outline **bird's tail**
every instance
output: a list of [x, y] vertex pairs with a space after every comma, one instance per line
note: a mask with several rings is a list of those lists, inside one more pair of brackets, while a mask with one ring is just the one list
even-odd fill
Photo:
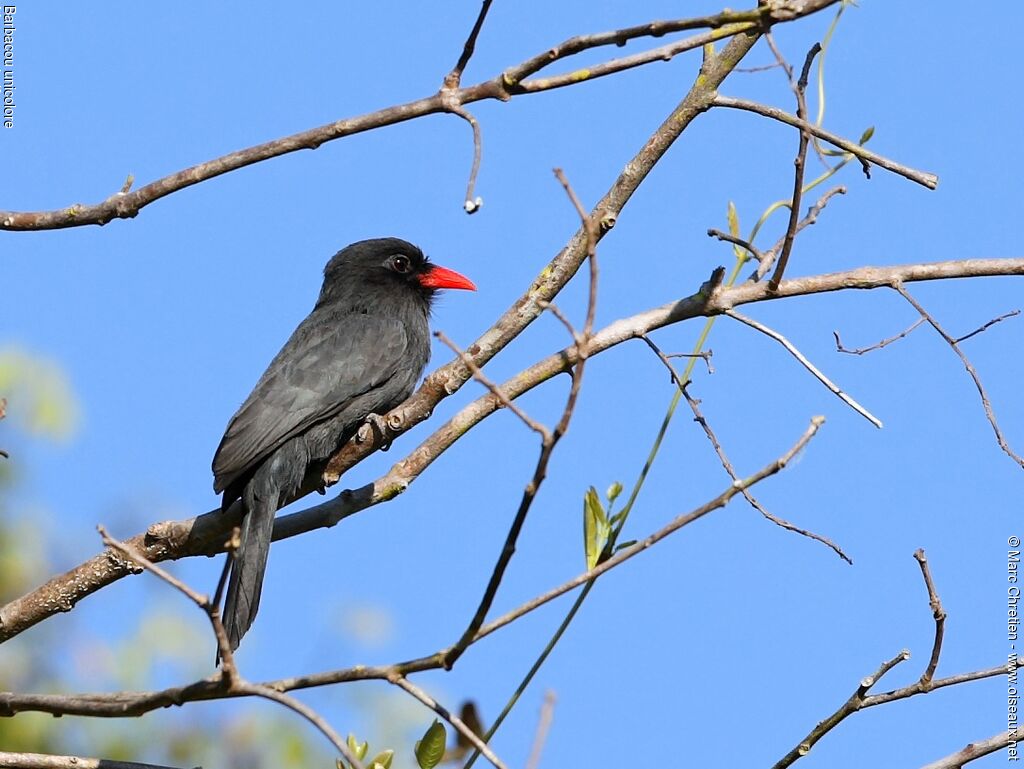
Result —
[[254, 488], [255, 483], [250, 482], [244, 490], [243, 499], [246, 511], [241, 526], [240, 544], [233, 555], [223, 614], [223, 622], [231, 649], [236, 650], [242, 638], [251, 626], [258, 611], [262, 586], [268, 558], [275, 514], [278, 508], [278, 493], [258, 494]]

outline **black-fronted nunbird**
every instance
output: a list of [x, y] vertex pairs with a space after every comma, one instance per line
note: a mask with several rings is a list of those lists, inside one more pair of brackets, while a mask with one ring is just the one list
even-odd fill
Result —
[[223, 619], [231, 648], [235, 650], [257, 614], [276, 511], [294, 497], [309, 472], [315, 472], [371, 418], [393, 409], [411, 394], [430, 356], [428, 319], [435, 292], [443, 288], [474, 289], [473, 283], [457, 272], [432, 264], [417, 247], [396, 237], [359, 241], [338, 252], [326, 265], [322, 289], [313, 311], [302, 321], [230, 421], [213, 460], [214, 490], [223, 494], [223, 510], [240, 498], [244, 508], [240, 543], [231, 562]]

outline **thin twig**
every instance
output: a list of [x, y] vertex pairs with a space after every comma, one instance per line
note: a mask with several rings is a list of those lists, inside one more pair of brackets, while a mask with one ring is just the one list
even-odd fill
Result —
[[365, 767], [338, 732], [333, 729], [326, 720], [313, 709], [294, 697], [271, 687], [239, 680], [236, 689], [239, 693], [261, 697], [278, 703], [298, 714], [324, 735], [345, 760], [355, 769], [365, 769]]
[[[793, 67], [787, 61], [775, 42], [773, 34], [770, 32], [765, 35], [766, 41], [776, 60], [776, 66], [782, 68], [790, 87], [798, 96], [798, 98], [802, 98], [803, 94], [798, 91], [798, 82], [794, 75]], [[828, 170], [833, 168], [828, 162], [823, 151], [817, 141], [811, 143], [819, 159]]]
[[[739, 481], [739, 477], [707, 420], [699, 407], [699, 401], [692, 397], [687, 389], [689, 382], [684, 383], [667, 355], [646, 335], [640, 336], [669, 370], [671, 377], [690, 407], [694, 415], [694, 420], [701, 426], [726, 472], [734, 482]], [[841, 558], [852, 565], [852, 561], [839, 546], [828, 538], [797, 526], [771, 513], [747, 490], [743, 490], [743, 495], [750, 505], [767, 519], [778, 526], [824, 544], [830, 548]]]
[[387, 680], [405, 691], [434, 712], [458, 731], [461, 736], [486, 758], [498, 769], [508, 769], [505, 765], [481, 739], [478, 735], [457, 716], [435, 700], [428, 694], [401, 675], [390, 676]]
[[[799, 221], [796, 228], [797, 235], [806, 228], [815, 224], [818, 217], [834, 196], [847, 194], [847, 187], [840, 185], [828, 190], [808, 211], [804, 218]], [[759, 258], [759, 264], [749, 280], [760, 281], [771, 268], [777, 255], [785, 243], [786, 234], [784, 234], [774, 245]]]
[[913, 555], [919, 564], [929, 597], [929, 605], [932, 611], [935, 624], [935, 635], [930, 660], [920, 679], [921, 685], [927, 688], [931, 684], [940, 658], [944, 633], [944, 624], [947, 616], [936, 590], [924, 550], [919, 548]]
[[573, 340], [578, 342], [580, 338], [579, 334], [570, 320], [554, 302], [543, 301], [539, 304], [542, 308], [550, 312], [559, 320], [569, 333]]
[[[800, 205], [803, 188], [804, 169], [810, 134], [801, 127], [799, 134], [798, 152], [794, 164], [794, 189], [790, 209], [789, 223], [784, 238], [784, 244], [773, 275], [768, 284], [770, 290], [775, 291], [781, 281], [790, 256], [800, 217]], [[800, 121], [807, 123], [807, 114], [805, 94], [810, 68], [814, 58], [821, 51], [821, 44], [816, 42], [807, 54], [796, 88], [797, 116]]]
[[714, 228], [707, 229], [707, 235], [732, 244], [739, 246], [745, 250], [759, 262], [763, 262], [765, 258], [763, 253], [756, 247], [748, 241], [739, 237]]
[[865, 707], [865, 695], [884, 675], [897, 665], [910, 657], [909, 651], [903, 650], [896, 656], [882, 663], [874, 674], [863, 679], [848, 700], [829, 716], [817, 724], [813, 730], [795, 747], [774, 765], [771, 769], [785, 769], [807, 754], [819, 740], [849, 716]]
[[766, 43], [774, 56], [776, 60], [776, 66], [781, 67], [789, 82], [791, 87], [795, 89], [796, 85], [794, 77], [794, 71], [792, 66], [788, 62], [783, 55], [775, 42], [773, 33], [769, 32], [765, 36]]
[[541, 708], [533, 744], [526, 765], [526, 769], [538, 769], [541, 756], [553, 718], [554, 709], [556, 698], [555, 693], [550, 689], [545, 692], [544, 699]]
[[779, 63], [773, 63], [771, 64], [747, 67], [737, 67], [734, 71], [738, 73], [751, 74], [775, 69], [779, 67]]
[[[596, 259], [596, 246], [599, 235], [593, 217], [588, 216], [560, 170], [556, 169], [556, 175], [562, 183], [582, 220], [590, 279], [588, 306], [584, 328], [581, 334], [573, 334], [576, 363], [572, 369], [570, 390], [561, 417], [553, 430], [541, 432], [542, 439], [539, 457], [531, 479], [526, 487], [502, 548], [476, 612], [460, 638], [447, 652], [443, 664], [449, 669], [473, 641], [485, 620], [515, 549], [519, 534], [538, 491], [546, 476], [547, 469], [553, 450], [567, 430], [576, 405], [586, 360], [589, 354], [589, 345], [596, 313], [598, 274]], [[493, 391], [498, 398], [503, 396]]]
[[704, 360], [709, 375], [716, 373], [712, 363], [713, 351], [710, 347], [709, 349], [694, 353], [667, 353], [666, 357], [670, 359], [675, 358], [699, 358]]
[[[653, 22], [633, 27], [571, 38], [503, 71], [491, 79], [456, 90], [456, 100], [463, 105], [487, 99], [506, 101], [517, 95], [546, 91], [604, 77], [655, 62], [667, 60], [679, 54], [725, 38], [757, 40], [759, 31], [775, 21], [788, 22], [811, 15], [835, 4], [840, 0], [808, 0], [795, 7], [776, 8], [771, 5], [740, 11], [724, 11], [715, 15], [665, 22]], [[355, 134], [441, 112], [451, 112], [451, 100], [439, 92], [429, 96], [364, 115], [336, 120], [324, 125], [227, 154], [169, 175], [124, 194], [117, 193], [96, 204], [76, 204], [49, 211], [0, 211], [0, 230], [40, 230], [104, 224], [118, 218], [133, 218], [144, 207], [172, 193], [231, 171], [300, 150], [317, 148], [325, 143]], [[672, 32], [706, 28], [710, 29], [672, 44], [553, 77], [525, 79], [555, 62], [592, 48], [618, 44], [641, 37], [655, 37]], [[712, 91], [717, 86], [711, 78], [707, 84]]]
[[936, 189], [938, 182], [937, 176], [931, 173], [919, 171], [884, 157], [856, 143], [829, 132], [811, 123], [780, 109], [745, 99], [717, 95], [713, 100], [712, 106], [743, 110], [755, 113], [778, 121], [807, 132], [811, 135], [849, 153], [862, 160], [904, 177], [929, 189]]
[[221, 662], [221, 677], [218, 683], [225, 694], [259, 696], [279, 703], [299, 714], [326, 736], [344, 758], [356, 769], [365, 769], [345, 742], [316, 711], [290, 696], [274, 688], [246, 681], [238, 674], [229, 640], [220, 618], [218, 605], [207, 596], [199, 593], [148, 559], [131, 544], [114, 539], [101, 524], [97, 527], [105, 545], [149, 571], [187, 597], [207, 614], [217, 641], [219, 658]]
[[149, 571], [166, 583], [183, 594], [207, 615], [217, 643], [217, 657], [221, 664], [221, 671], [225, 686], [229, 689], [237, 683], [239, 679], [229, 639], [220, 617], [218, 605], [212, 601], [209, 596], [201, 594], [151, 561], [142, 553], [129, 543], [117, 540], [110, 536], [104, 526], [98, 524], [97, 529], [105, 545], [121, 554], [144, 569]]
[[836, 385], [816, 367], [787, 339], [782, 335], [766, 326], [733, 310], [726, 310], [724, 314], [753, 328], [768, 336], [783, 345], [803, 366], [835, 395], [878, 428], [882, 428], [882, 422]]
[[472, 132], [474, 151], [472, 164], [467, 186], [466, 194], [463, 206], [467, 214], [472, 214], [478, 211], [482, 206], [483, 202], [481, 197], [475, 195], [475, 187], [482, 156], [482, 134], [478, 120], [463, 106], [453, 102], [449, 108], [450, 112], [459, 116], [469, 123]]
[[[605, 235], [658, 161], [696, 118], [705, 112], [708, 99], [759, 38], [756, 34], [742, 34], [731, 40], [702, 71], [700, 78], [625, 166], [592, 211]], [[382, 477], [356, 490], [346, 490], [327, 502], [275, 520], [274, 539], [278, 540], [320, 527], [330, 527], [357, 511], [396, 498], [460, 436], [451, 431], [455, 424], [449, 421]], [[311, 473], [288, 503], [332, 483], [379, 448], [384, 441], [393, 440], [429, 418], [441, 401], [459, 390], [472, 376], [460, 357], [430, 372], [414, 395], [385, 415], [389, 434], [361, 442], [352, 439], [334, 454], [323, 473]], [[101, 553], [0, 608], [0, 643], [57, 613], [70, 610], [81, 599], [128, 575], [129, 571]], [[529, 287], [469, 348], [480, 367], [506, 347], [543, 312], [543, 303], [552, 301], [587, 259], [587, 233], [578, 230]], [[157, 523], [131, 540], [155, 561], [191, 555], [219, 553], [230, 528], [240, 523], [242, 505], [236, 504], [227, 511], [216, 510], [188, 520]], [[575, 363], [575, 345], [539, 363], [531, 373], [542, 378], [522, 378], [506, 388], [516, 396], [559, 373], [570, 371]], [[686, 313], [708, 313], [708, 301], [702, 296], [674, 303], [672, 307], [647, 311], [665, 323]], [[463, 410], [458, 417], [467, 430], [500, 407], [500, 402], [490, 393]], [[1007, 274], [1016, 269], [1014, 260], [983, 260], [971, 263], [971, 271], [998, 269], [998, 274]], [[603, 342], [607, 348], [633, 337], [627, 326], [613, 324]], [[919, 265], [911, 268], [890, 268], [893, 274], [931, 273], [936, 267]], [[953, 272], [963, 273], [963, 267], [951, 262]], [[642, 313], [635, 318], [642, 323], [648, 315]]]
[[1022, 311], [1016, 309], [990, 320], [978, 328], [954, 340], [958, 344], [983, 332], [992, 326], [1006, 319], [1020, 315]]
[[875, 350], [881, 349], [907, 336], [926, 321], [922, 316], [905, 330], [894, 336], [884, 339], [878, 343], [867, 347], [853, 349], [849, 349], [843, 346], [838, 331], [832, 331], [836, 342], [837, 352], [860, 356]]
[[493, 0], [483, 0], [481, 8], [473, 27], [465, 42], [462, 52], [455, 66], [445, 77], [439, 94], [448, 111], [461, 117], [468, 122], [472, 130], [474, 153], [464, 203], [464, 209], [467, 214], [472, 214], [479, 210], [482, 205], [482, 199], [474, 196], [476, 180], [478, 175], [482, 154], [482, 135], [478, 120], [468, 111], [460, 100], [458, 91], [463, 73], [474, 52], [477, 39]]
[[[999, 447], [1012, 459], [1024, 469], [1024, 458], [1014, 452], [1004, 437], [996, 418], [988, 397], [977, 372], [970, 361], [960, 348], [957, 340], [947, 333], [927, 311], [907, 292], [900, 280], [892, 284], [892, 288], [905, 298], [947, 343], [953, 350], [957, 354], [974, 383], [981, 399], [986, 416], [995, 434]], [[971, 337], [975, 332], [966, 336]]]
[[524, 615], [586, 583], [594, 580], [606, 572], [644, 551], [671, 534], [729, 503], [736, 494], [740, 494], [765, 479], [781, 471], [809, 442], [825, 422], [824, 417], [817, 416], [812, 419], [809, 427], [792, 448], [779, 458], [747, 478], [732, 482], [729, 487], [715, 498], [694, 509], [680, 515], [658, 530], [645, 538], [619, 550], [613, 555], [586, 571], [483, 626], [478, 633], [478, 639], [485, 637]]
[[451, 349], [460, 357], [470, 370], [474, 379], [483, 385], [500, 401], [502, 405], [513, 413], [528, 427], [539, 434], [544, 442], [550, 440], [550, 431], [546, 426], [532, 418], [506, 395], [502, 392], [501, 388], [486, 376], [470, 357], [463, 351], [446, 335], [441, 330], [434, 331], [434, 336]]
[[493, 0], [483, 0], [481, 9], [470, 33], [466, 40], [461, 54], [455, 66], [445, 78], [444, 83], [446, 87], [455, 88], [459, 87], [462, 75], [474, 52], [477, 39]]

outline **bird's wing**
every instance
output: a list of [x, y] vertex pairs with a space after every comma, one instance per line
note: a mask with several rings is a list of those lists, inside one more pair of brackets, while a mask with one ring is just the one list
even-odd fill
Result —
[[296, 330], [265, 372], [250, 395], [231, 420], [213, 460], [216, 492], [221, 492], [289, 439], [337, 413], [352, 399], [381, 385], [391, 377], [402, 363], [409, 342], [403, 326], [396, 320], [355, 313], [326, 318], [311, 315]]

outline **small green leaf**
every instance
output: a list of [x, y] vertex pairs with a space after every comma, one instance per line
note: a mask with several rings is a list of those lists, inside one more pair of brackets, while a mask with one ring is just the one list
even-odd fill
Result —
[[385, 750], [380, 753], [371, 760], [367, 765], [368, 769], [391, 769], [394, 754], [394, 750]]
[[728, 206], [727, 217], [730, 234], [739, 237], [740, 228], [737, 209], [733, 201], [729, 201]]
[[628, 540], [630, 541], [623, 542], [619, 544], [615, 547], [615, 552], [619, 552], [618, 551], [636, 544], [637, 540]]
[[444, 755], [447, 737], [445, 728], [436, 718], [422, 738], [415, 746], [415, 756], [420, 769], [434, 769], [441, 761]]
[[873, 137], [875, 129], [874, 126], [870, 126], [863, 132], [857, 144], [864, 145]]
[[595, 487], [590, 487], [584, 497], [584, 528], [585, 550], [587, 568], [591, 569], [596, 566], [610, 535], [610, 524]]
[[620, 482], [616, 481], [609, 486], [607, 490], [606, 495], [609, 503], [613, 503], [621, 493], [623, 489], [623, 486]]
[[[738, 214], [736, 207], [733, 201], [729, 201], [728, 205], [727, 216], [728, 226], [730, 234], [736, 237], [740, 237], [740, 226]], [[734, 253], [738, 259], [747, 259], [747, 253], [745, 249], [733, 243]]]

